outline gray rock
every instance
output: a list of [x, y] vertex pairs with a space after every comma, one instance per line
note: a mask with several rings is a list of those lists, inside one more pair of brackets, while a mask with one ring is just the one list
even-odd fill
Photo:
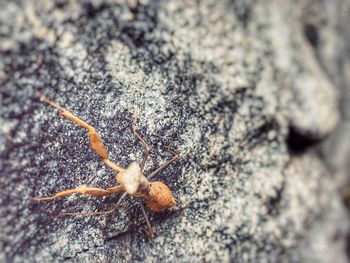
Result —
[[[350, 157], [347, 143], [339, 153], [338, 146], [345, 139], [348, 108], [338, 103], [347, 89], [346, 74], [341, 74], [338, 65], [349, 65], [346, 55], [349, 37], [341, 33], [349, 19], [345, 14], [350, 6], [348, 2], [335, 1], [331, 3], [301, 1], [296, 3], [278, 0], [269, 1], [151, 1], [46, 1], [0, 2], [0, 140], [0, 262], [250, 262], [331, 262], [346, 262], [346, 235], [349, 227], [347, 214], [341, 199], [340, 189], [346, 181], [346, 160]], [[157, 236], [151, 241], [142, 230], [145, 224], [136, 198], [128, 198], [113, 216], [58, 218], [61, 211], [97, 211], [110, 209], [118, 199], [118, 195], [102, 198], [75, 195], [50, 202], [32, 202], [30, 197], [51, 195], [63, 189], [86, 185], [104, 188], [116, 185], [114, 172], [104, 165], [90, 148], [86, 132], [78, 126], [56, 115], [57, 111], [39, 102], [36, 93], [41, 92], [96, 128], [109, 150], [111, 159], [123, 166], [142, 159], [142, 145], [136, 141], [128, 127], [131, 121], [153, 148], [146, 171], [146, 175], [170, 157], [166, 150], [167, 145], [176, 150], [182, 158], [155, 178], [166, 183], [173, 192], [178, 202], [177, 207], [160, 214], [148, 213]], [[333, 132], [330, 139], [322, 142]]]

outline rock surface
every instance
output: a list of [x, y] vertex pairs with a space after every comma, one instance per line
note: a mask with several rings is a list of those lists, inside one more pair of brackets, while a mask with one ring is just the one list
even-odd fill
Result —
[[[240, 1], [147, 1], [58, 1], [28, 1], [0, 2], [0, 252], [1, 262], [239, 262], [335, 262], [346, 262], [346, 236], [349, 226], [347, 213], [342, 203], [340, 189], [347, 181], [346, 169], [350, 146], [344, 140], [349, 129], [348, 87], [349, 59], [344, 55], [349, 48], [348, 14], [350, 1]], [[124, 166], [142, 159], [142, 145], [136, 141], [128, 127], [131, 121], [153, 148], [150, 160], [146, 166], [147, 174], [169, 158], [166, 147], [175, 148], [182, 158], [156, 177], [168, 185], [178, 200], [178, 207], [161, 214], [149, 214], [157, 237], [150, 241], [143, 232], [144, 223], [137, 199], [129, 197], [114, 216], [57, 218], [60, 211], [96, 211], [109, 209], [118, 199], [118, 195], [105, 198], [96, 198], [76, 195], [50, 202], [34, 202], [29, 199], [35, 196], [47, 196], [64, 189], [85, 185], [107, 188], [116, 184], [114, 173], [104, 165], [90, 148], [86, 132], [76, 125], [56, 115], [56, 111], [39, 102], [36, 93], [41, 92], [95, 127], [105, 142], [112, 160]], [[330, 140], [323, 142], [333, 131]]]

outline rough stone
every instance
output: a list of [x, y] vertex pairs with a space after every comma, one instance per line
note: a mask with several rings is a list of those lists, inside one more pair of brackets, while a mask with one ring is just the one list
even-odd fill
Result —
[[[347, 262], [345, 246], [348, 227], [348, 216], [342, 203], [340, 190], [346, 180], [346, 163], [350, 147], [347, 143], [340, 152], [337, 147], [346, 136], [349, 110], [342, 94], [349, 94], [346, 79], [350, 68], [346, 54], [350, 34], [341, 35], [348, 20], [349, 1], [301, 1], [177, 1], [61, 1], [30, 0], [0, 2], [0, 203], [0, 262], [245, 262], [328, 262], [335, 258], [340, 262]], [[119, 195], [102, 198], [75, 195], [50, 202], [34, 202], [29, 199], [35, 196], [47, 196], [64, 189], [85, 185], [107, 188], [116, 184], [114, 173], [104, 165], [89, 147], [86, 131], [57, 115], [55, 110], [38, 101], [39, 91], [95, 127], [108, 148], [112, 160], [124, 166], [142, 159], [142, 145], [136, 141], [129, 128], [130, 121], [153, 147], [146, 169], [146, 175], [171, 156], [165, 151], [168, 145], [182, 157], [156, 178], [168, 184], [178, 202], [177, 207], [161, 214], [148, 213], [157, 236], [151, 241], [142, 230], [145, 224], [136, 198], [128, 198], [113, 216], [63, 218], [56, 216], [62, 211], [99, 211], [113, 207]]]

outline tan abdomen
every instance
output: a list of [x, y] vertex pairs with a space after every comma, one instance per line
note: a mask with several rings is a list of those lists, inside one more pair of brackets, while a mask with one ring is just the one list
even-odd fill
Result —
[[159, 181], [155, 181], [157, 182], [151, 182], [150, 185], [150, 190], [149, 195], [147, 195], [143, 196], [143, 199], [149, 209], [150, 210], [154, 212], [161, 212], [175, 205], [176, 203], [174, 198], [169, 188], [163, 183]]

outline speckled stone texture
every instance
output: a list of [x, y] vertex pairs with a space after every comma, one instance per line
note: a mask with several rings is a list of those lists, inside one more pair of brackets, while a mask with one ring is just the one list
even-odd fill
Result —
[[[349, 227], [347, 212], [342, 203], [341, 189], [348, 181], [350, 113], [349, 105], [350, 61], [349, 1], [286, 1], [278, 0], [190, 1], [113, 0], [105, 1], [65, 1], [25, 0], [27, 1], [0, 1], [0, 262], [347, 262], [346, 238]], [[148, 213], [157, 236], [151, 241], [143, 230], [145, 225], [137, 198], [127, 198], [116, 213], [110, 216], [84, 217], [57, 217], [61, 211], [100, 211], [113, 207], [119, 196], [100, 198], [76, 195], [49, 202], [33, 202], [30, 197], [51, 195], [58, 191], [83, 185], [106, 188], [116, 185], [114, 172], [103, 164], [90, 148], [86, 130], [57, 115], [57, 111], [38, 101], [36, 93], [41, 92], [95, 127], [108, 148], [112, 160], [124, 166], [142, 159], [142, 147], [129, 130], [130, 121], [153, 147], [146, 169], [146, 175], [170, 157], [166, 150], [167, 145], [179, 152], [181, 158], [155, 178], [166, 183], [173, 192], [178, 202], [177, 207], [160, 214]]]

